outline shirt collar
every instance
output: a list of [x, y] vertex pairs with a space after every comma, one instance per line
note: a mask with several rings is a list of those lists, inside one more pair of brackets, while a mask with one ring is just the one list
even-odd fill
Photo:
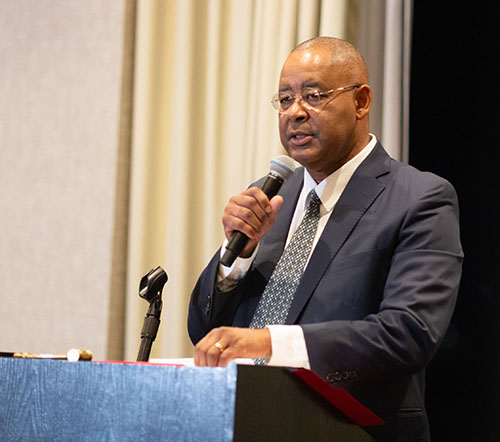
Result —
[[354, 157], [319, 183], [316, 183], [307, 170], [304, 168], [304, 181], [301, 198], [304, 203], [304, 211], [309, 201], [307, 197], [312, 189], [316, 189], [315, 190], [322, 203], [322, 211], [330, 212], [334, 207], [355, 171], [371, 152], [377, 143], [377, 139], [374, 134], [370, 134], [370, 142]]

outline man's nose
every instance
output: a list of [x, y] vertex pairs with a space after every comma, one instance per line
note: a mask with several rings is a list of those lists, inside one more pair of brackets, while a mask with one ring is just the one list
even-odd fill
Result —
[[284, 114], [286, 114], [291, 118], [296, 119], [294, 120], [306, 118], [308, 117], [307, 108], [306, 110], [305, 104], [302, 97], [299, 94], [295, 99], [292, 105], [286, 110]]

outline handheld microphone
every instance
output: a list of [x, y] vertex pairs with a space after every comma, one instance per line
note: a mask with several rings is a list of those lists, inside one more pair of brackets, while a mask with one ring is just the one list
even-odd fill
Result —
[[[294, 171], [295, 167], [294, 161], [289, 157], [285, 155], [280, 155], [271, 161], [269, 174], [268, 174], [263, 183], [261, 189], [266, 195], [270, 199], [276, 195], [284, 181], [291, 177]], [[224, 266], [231, 267], [235, 260], [241, 253], [247, 244], [249, 239], [246, 235], [238, 231], [234, 231], [226, 247], [226, 249], [221, 261]]]

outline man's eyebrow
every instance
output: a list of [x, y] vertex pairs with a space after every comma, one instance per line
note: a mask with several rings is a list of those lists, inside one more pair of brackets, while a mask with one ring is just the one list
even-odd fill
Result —
[[[312, 88], [316, 88], [323, 89], [326, 87], [323, 83], [315, 81], [310, 81], [312, 82], [306, 82], [302, 85], [301, 89]], [[279, 94], [280, 93], [290, 92], [293, 89], [289, 86], [285, 86], [278, 90]]]
[[324, 88], [324, 84], [316, 81], [317, 82], [307, 82], [303, 85], [303, 89], [306, 88]]

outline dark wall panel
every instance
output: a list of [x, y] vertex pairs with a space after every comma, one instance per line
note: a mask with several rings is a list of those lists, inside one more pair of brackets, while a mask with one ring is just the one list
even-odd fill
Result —
[[415, 2], [412, 57], [410, 127], [410, 163], [420, 169], [434, 172], [446, 178], [455, 186], [459, 197], [461, 213], [461, 234], [465, 255], [463, 276], [457, 307], [450, 329], [441, 349], [429, 366], [427, 378], [427, 401], [433, 441], [500, 441], [500, 350], [500, 175], [497, 171], [500, 164], [499, 118], [500, 40], [500, 16], [494, 2], [452, 2]]

